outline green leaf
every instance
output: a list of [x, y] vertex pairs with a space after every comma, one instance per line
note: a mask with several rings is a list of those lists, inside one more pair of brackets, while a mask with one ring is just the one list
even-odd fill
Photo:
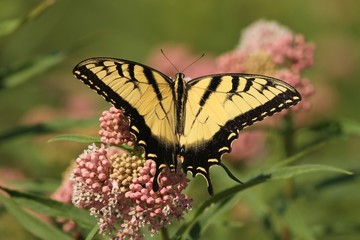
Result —
[[57, 120], [45, 123], [36, 124], [29, 126], [19, 126], [14, 129], [8, 131], [4, 133], [0, 134], [0, 142], [3, 141], [7, 141], [13, 138], [20, 137], [31, 134], [41, 134], [50, 133], [70, 128], [75, 127], [87, 127], [87, 126], [96, 124], [98, 121], [94, 119], [90, 119], [84, 120], [72, 119], [66, 120], [62, 119], [64, 120]]
[[95, 225], [95, 226], [89, 233], [86, 237], [85, 240], [91, 240], [95, 239], [95, 238], [98, 234], [98, 232], [99, 230], [97, 225]]
[[342, 132], [343, 133], [346, 135], [355, 135], [360, 136], [360, 123], [359, 121], [351, 120], [343, 120], [339, 122], [340, 126], [341, 126]]
[[326, 178], [319, 182], [315, 185], [313, 187], [314, 190], [317, 191], [330, 187], [334, 187], [338, 185], [350, 183], [357, 180], [360, 176], [360, 168], [356, 168], [358, 169], [352, 169], [352, 175], [339, 175]]
[[50, 225], [31, 215], [25, 211], [16, 203], [11, 199], [7, 197], [0, 193], [0, 200], [8, 211], [14, 216], [25, 229], [34, 235], [42, 239], [48, 240], [49, 239], [55, 239], [70, 240], [73, 239], [58, 229]]
[[206, 211], [206, 216], [211, 216], [212, 213], [220, 210], [218, 204], [219, 204], [221, 209], [221, 203], [223, 203], [232, 197], [239, 192], [256, 185], [266, 181], [270, 178], [270, 176], [260, 175], [249, 180], [243, 184], [236, 185], [236, 186], [225, 190], [215, 195], [204, 202], [197, 210], [195, 214], [191, 220], [187, 223], [180, 227], [178, 231], [174, 235], [173, 239], [179, 239], [186, 238], [187, 235], [192, 232], [192, 233], [197, 232], [196, 229], [203, 231], [205, 229], [201, 229], [200, 221], [204, 224], [206, 224], [206, 218], [204, 214]]
[[326, 145], [325, 144], [324, 142], [317, 142], [310, 146], [308, 146], [300, 151], [290, 156], [284, 160], [280, 161], [273, 165], [274, 168], [277, 168], [285, 166], [292, 164], [306, 156], [311, 153], [316, 151], [322, 147]]
[[4, 20], [0, 22], [0, 37], [11, 34], [21, 27], [24, 24], [29, 21], [34, 19], [40, 15], [49, 7], [56, 2], [53, 0], [44, 0], [40, 3], [34, 8], [26, 15], [24, 17], [13, 19]]
[[270, 176], [269, 180], [286, 179], [294, 177], [302, 174], [319, 171], [325, 171], [336, 172], [350, 175], [354, 174], [352, 172], [339, 168], [331, 166], [326, 165], [314, 164], [307, 164], [305, 165], [301, 165], [285, 167], [277, 169], [274, 169], [264, 172], [265, 175], [269, 175]]
[[9, 189], [0, 186], [0, 190], [1, 189], [5, 191], [19, 204], [37, 212], [46, 215], [50, 216], [55, 217], [65, 218], [73, 220], [78, 224], [83, 227], [89, 229], [93, 228], [96, 223], [95, 219], [89, 214], [86, 210], [77, 208], [72, 205], [62, 203], [51, 199], [38, 196]]
[[22, 83], [43, 72], [56, 65], [66, 58], [67, 54], [64, 52], [57, 52], [59, 53], [51, 54], [47, 55], [33, 59], [2, 74], [5, 75], [1, 77], [0, 88], [8, 88], [17, 86]]
[[348, 174], [352, 174], [351, 172], [338, 168], [330, 166], [313, 164], [307, 164], [309, 165], [304, 165], [284, 167], [276, 169], [272, 169], [264, 172], [254, 177], [247, 181], [243, 184], [237, 185], [221, 192], [215, 195], [211, 198], [204, 202], [198, 209], [193, 217], [189, 222], [184, 224], [176, 233], [174, 236], [174, 239], [181, 239], [185, 236], [189, 235], [195, 237], [194, 233], [200, 231], [204, 231], [203, 227], [208, 221], [212, 220], [212, 216], [216, 216], [216, 213], [220, 211], [222, 206], [226, 206], [225, 202], [232, 198], [238, 193], [256, 185], [263, 183], [269, 180], [273, 180], [286, 179], [290, 178], [307, 173], [319, 171], [327, 171]]
[[340, 119], [338, 120], [330, 121], [322, 123], [311, 128], [313, 130], [330, 132], [330, 133], [342, 135], [360, 135], [360, 122], [355, 120], [349, 119]]
[[14, 188], [18, 189], [22, 189], [26, 191], [26, 192], [39, 193], [53, 193], [58, 187], [60, 183], [60, 179], [54, 179], [46, 178], [44, 179], [35, 180], [31, 179], [25, 179], [13, 180], [9, 181]]
[[56, 1], [54, 0], [43, 0], [41, 3], [34, 8], [26, 15], [25, 20], [26, 21], [32, 20], [39, 16], [47, 9], [54, 4], [55, 4]]
[[12, 19], [4, 20], [0, 22], [0, 37], [10, 34], [13, 32], [21, 25], [22, 21], [22, 20], [18, 18], [16, 19]]
[[[81, 143], [101, 143], [100, 139], [95, 137], [82, 135], [70, 134], [65, 134], [63, 135], [59, 135], [52, 138], [48, 140], [48, 142], [61, 141], [71, 141]], [[134, 151], [134, 147], [132, 146], [128, 146], [127, 144], [123, 144], [118, 146], [116, 146], [128, 152], [132, 152]]]
[[48, 140], [48, 142], [63, 141], [69, 141], [81, 143], [99, 143], [101, 142], [99, 138], [90, 136], [73, 134], [62, 134], [64, 135], [59, 135], [51, 138], [51, 139]]
[[219, 220], [220, 216], [231, 209], [238, 201], [238, 200], [237, 196], [232, 198], [225, 198], [215, 204], [211, 210], [204, 211], [203, 215], [202, 216], [193, 228], [189, 232], [192, 239], [199, 239], [210, 224]]
[[[119, 146], [118, 147], [128, 152], [131, 152], [132, 154], [136, 153], [135, 154], [137, 153], [135, 151], [139, 150], [135, 148], [137, 147], [130, 146], [126, 144], [123, 144]], [[140, 151], [142, 153], [143, 150], [141, 148]], [[138, 156], [141, 158], [141, 154]]]
[[360, 136], [360, 122], [354, 120], [342, 119], [343, 120], [329, 121], [321, 122], [311, 126], [300, 129], [297, 134], [302, 140], [299, 145], [300, 145], [302, 149], [307, 148], [310, 146], [317, 145], [320, 143], [324, 143], [333, 140], [357, 136]]

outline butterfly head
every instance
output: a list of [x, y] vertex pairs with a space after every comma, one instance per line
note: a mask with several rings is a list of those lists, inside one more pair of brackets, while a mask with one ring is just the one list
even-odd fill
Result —
[[177, 80], [181, 80], [180, 81], [185, 79], [186, 76], [185, 75], [183, 72], [179, 72], [175, 75], [175, 79]]

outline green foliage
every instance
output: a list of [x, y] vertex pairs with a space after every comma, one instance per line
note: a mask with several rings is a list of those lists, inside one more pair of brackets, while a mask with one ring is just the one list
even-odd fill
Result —
[[250, 179], [243, 184], [235, 186], [217, 194], [202, 204], [197, 210], [194, 217], [179, 230], [175, 235], [175, 239], [187, 239], [186, 235], [191, 239], [199, 239], [201, 234], [205, 229], [209, 222], [215, 221], [222, 212], [229, 209], [229, 205], [234, 205], [234, 202], [239, 201], [236, 198], [236, 194], [247, 189], [270, 180], [288, 179], [304, 174], [312, 172], [321, 171], [339, 172], [345, 174], [352, 175], [351, 172], [338, 168], [329, 166], [308, 164], [306, 165], [292, 166], [275, 169], [262, 173]]
[[48, 142], [61, 141], [71, 141], [81, 143], [100, 143], [100, 139], [96, 137], [86, 136], [82, 135], [70, 134], [62, 134], [64, 135], [59, 135], [52, 138], [48, 140]]
[[47, 8], [51, 6], [54, 2], [53, 0], [43, 0], [42, 2], [29, 11], [24, 16], [16, 18], [4, 20], [0, 22], [0, 37], [3, 37], [12, 33], [13, 33], [24, 25], [26, 22], [31, 21], [40, 16]]
[[[0, 141], [8, 141], [14, 138], [21, 137], [28, 135], [37, 135], [56, 132], [59, 131], [71, 128], [76, 126], [79, 127], [83, 126], [84, 127], [88, 126], [94, 123], [94, 120], [90, 119], [91, 120], [57, 120], [50, 122], [36, 124], [28, 126], [19, 126], [4, 133], [0, 134]], [[62, 135], [63, 136], [58, 136], [51, 139], [49, 141], [67, 140], [71, 140], [79, 142], [88, 142], [89, 138], [93, 140], [96, 139], [92, 137], [88, 137], [87, 136], [87, 141], [83, 135], [82, 137], [78, 136]], [[99, 141], [97, 138], [95, 142]]]
[[0, 88], [8, 88], [15, 87], [27, 81], [41, 73], [44, 72], [57, 65], [63, 60], [67, 57], [65, 52], [59, 52], [61, 53], [50, 54], [46, 56], [37, 57], [36, 59], [31, 59], [25, 62], [18, 66], [12, 66], [6, 69], [0, 69], [0, 77], [1, 81], [0, 84]]
[[80, 209], [68, 204], [63, 204], [63, 203], [46, 198], [9, 189], [1, 187], [0, 188], [4, 191], [8, 193], [16, 203], [27, 208], [42, 214], [49, 216], [55, 217], [59, 217], [73, 220], [77, 222], [80, 226], [85, 228], [90, 229], [94, 226], [96, 222], [93, 218], [89, 217], [89, 213], [82, 209]]
[[[95, 219], [82, 209], [50, 199], [47, 195], [55, 190], [61, 180], [61, 175], [70, 160], [75, 158], [83, 149], [78, 143], [99, 143], [94, 120], [106, 106], [95, 95], [96, 103], [92, 100], [92, 93], [75, 81], [71, 74], [72, 67], [80, 60], [92, 56], [108, 56], [138, 60], [145, 59], [150, 51], [167, 42], [178, 42], [190, 45], [197, 52], [215, 53], [226, 52], [237, 44], [241, 28], [259, 18], [275, 19], [304, 34], [317, 45], [318, 56], [314, 68], [308, 74], [309, 79], [321, 87], [315, 90], [324, 102], [337, 100], [337, 106], [325, 114], [314, 115], [303, 124], [295, 125], [295, 119], [286, 119], [281, 127], [271, 132], [270, 150], [261, 162], [238, 166], [227, 165], [225, 171], [235, 183], [223, 172], [219, 175], [214, 174], [214, 183], [220, 182], [222, 189], [214, 197], [202, 196], [197, 189], [203, 187], [202, 182], [188, 190], [194, 197], [193, 210], [182, 221], [163, 230], [163, 239], [350, 239], [358, 239], [360, 235], [359, 192], [359, 156], [360, 114], [358, 110], [359, 96], [359, 51], [360, 23], [358, 15], [359, 2], [335, 3], [307, 1], [299, 2], [281, 0], [278, 4], [232, 0], [226, 3], [219, 0], [209, 3], [189, 1], [182, 2], [166, 1], [56, 1], [49, 0], [37, 1], [18, 0], [2, 2], [0, 13], [0, 143], [0, 164], [1, 184], [0, 203], [3, 209], [0, 219], [0, 234], [9, 225], [19, 225], [17, 230], [25, 229], [28, 237], [33, 236], [40, 239], [73, 239], [70, 233], [64, 233], [59, 225], [41, 220], [34, 213], [45, 215], [53, 219], [62, 218], [74, 220], [83, 240], [99, 239], [98, 230]], [[251, 216], [240, 219], [234, 216], [239, 205], [244, 205]], [[25, 176], [13, 180], [5, 179], [13, 170]], [[83, 103], [73, 111], [66, 100], [75, 104], [79, 97]], [[334, 91], [330, 96], [321, 95], [325, 85]], [[15, 221], [4, 224], [6, 215], [14, 216]], [[93, 112], [76, 115], [90, 105]], [[41, 166], [48, 166], [48, 171], [34, 173]], [[8, 185], [22, 190], [11, 190]], [[288, 9], [297, 9], [296, 15]], [[49, 172], [53, 178], [48, 180]]]
[[16, 203], [12, 199], [8, 198], [1, 194], [0, 195], [0, 199], [8, 211], [21, 223], [23, 227], [34, 235], [42, 239], [59, 239], [70, 240], [71, 238], [62, 232], [58, 229], [42, 221], [38, 218], [30, 214], [25, 211]]

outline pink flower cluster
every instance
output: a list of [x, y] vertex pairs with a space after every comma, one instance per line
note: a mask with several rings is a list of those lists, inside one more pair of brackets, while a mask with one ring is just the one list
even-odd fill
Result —
[[166, 224], [182, 217], [184, 213], [190, 209], [191, 199], [181, 193], [186, 188], [188, 179], [179, 170], [176, 174], [167, 172], [161, 173], [159, 177], [159, 184], [160, 188], [158, 192], [152, 191], [152, 184], [156, 169], [156, 163], [150, 160], [146, 161], [117, 147], [122, 144], [133, 145], [134, 138], [129, 131], [129, 120], [122, 111], [113, 107], [104, 112], [100, 118], [100, 128], [101, 143], [107, 144], [97, 148], [94, 143], [77, 158], [71, 181], [73, 182], [72, 201], [75, 206], [87, 209], [98, 219], [100, 233], [105, 234], [114, 239], [142, 239], [141, 228], [147, 226], [151, 233], [155, 233]]
[[184, 213], [191, 208], [191, 199], [181, 193], [186, 188], [188, 180], [180, 171], [175, 173], [167, 171], [160, 174], [160, 179], [159, 184], [160, 188], [158, 192], [152, 191], [152, 184], [156, 169], [156, 163], [150, 160], [141, 160], [135, 156], [131, 156], [127, 153], [121, 150], [117, 153], [113, 150], [109, 157], [108, 150], [103, 146], [99, 148], [92, 144], [77, 160], [77, 165], [73, 172], [74, 189], [73, 194], [73, 202], [76, 206], [87, 209], [98, 219], [100, 233], [109, 235], [112, 239], [140, 239], [144, 236], [139, 232], [141, 228], [147, 226], [152, 234], [161, 229], [164, 225], [182, 217]]
[[[112, 107], [108, 111], [104, 111], [100, 119], [100, 133], [102, 145], [98, 147], [94, 144], [90, 145], [76, 160], [76, 165], [72, 167], [72, 175], [66, 179], [56, 192], [52, 195], [53, 199], [67, 203], [71, 202], [77, 207], [86, 209], [98, 220], [99, 232], [113, 239], [140, 239], [144, 236], [139, 231], [146, 226], [153, 235], [167, 224], [182, 217], [184, 213], [191, 209], [191, 199], [181, 192], [186, 188], [188, 180], [180, 169], [175, 173], [167, 170], [159, 174], [159, 189], [156, 193], [152, 189], [153, 180], [156, 170], [156, 163], [151, 160], [142, 159], [118, 147], [123, 144], [133, 145], [134, 139], [129, 130], [129, 120], [121, 110]], [[57, 219], [63, 226], [64, 231], [74, 230], [76, 223], [63, 219]]]
[[160, 188], [158, 192], [154, 192], [152, 188], [152, 184], [156, 169], [156, 163], [150, 160], [145, 162], [145, 166], [140, 171], [140, 176], [133, 179], [132, 183], [129, 187], [129, 191], [125, 193], [125, 197], [130, 200], [131, 205], [127, 221], [124, 223], [123, 227], [126, 227], [127, 232], [117, 232], [120, 238], [130, 234], [138, 233], [139, 227], [147, 225], [151, 233], [154, 234], [167, 224], [171, 224], [174, 219], [181, 219], [184, 213], [185, 212], [191, 210], [191, 199], [186, 195], [181, 193], [187, 186], [189, 180], [179, 170], [176, 173], [172, 172], [168, 169], [164, 172], [160, 174], [160, 179], [159, 183]]
[[100, 118], [100, 127], [99, 134], [101, 138], [101, 142], [108, 145], [120, 145], [124, 143], [128, 144], [129, 146], [133, 145], [134, 138], [129, 131], [129, 118], [124, 115], [123, 111], [114, 107], [111, 107], [110, 110], [103, 112]]
[[278, 78], [287, 82], [297, 89], [303, 97], [302, 101], [292, 109], [307, 109], [310, 107], [309, 98], [313, 92], [313, 88], [306, 79], [301, 76], [303, 70], [309, 67], [313, 64], [314, 56], [314, 45], [305, 41], [302, 35], [293, 33], [288, 29], [272, 21], [259, 20], [251, 25], [243, 31], [242, 36], [238, 45], [234, 50], [224, 54], [218, 58], [218, 63], [219, 71], [224, 72], [238, 72], [262, 74]]

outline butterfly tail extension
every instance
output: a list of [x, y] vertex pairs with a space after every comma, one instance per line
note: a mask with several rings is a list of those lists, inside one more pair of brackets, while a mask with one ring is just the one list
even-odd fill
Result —
[[182, 166], [184, 173], [189, 172], [191, 173], [193, 177], [200, 175], [204, 177], [207, 183], [207, 187], [208, 193], [212, 196], [214, 195], [214, 191], [209, 171], [211, 166], [215, 164], [218, 165], [220, 161], [212, 162], [208, 160], [205, 155], [199, 154], [200, 152], [195, 149], [189, 149], [185, 150], [184, 155], [184, 160]]

